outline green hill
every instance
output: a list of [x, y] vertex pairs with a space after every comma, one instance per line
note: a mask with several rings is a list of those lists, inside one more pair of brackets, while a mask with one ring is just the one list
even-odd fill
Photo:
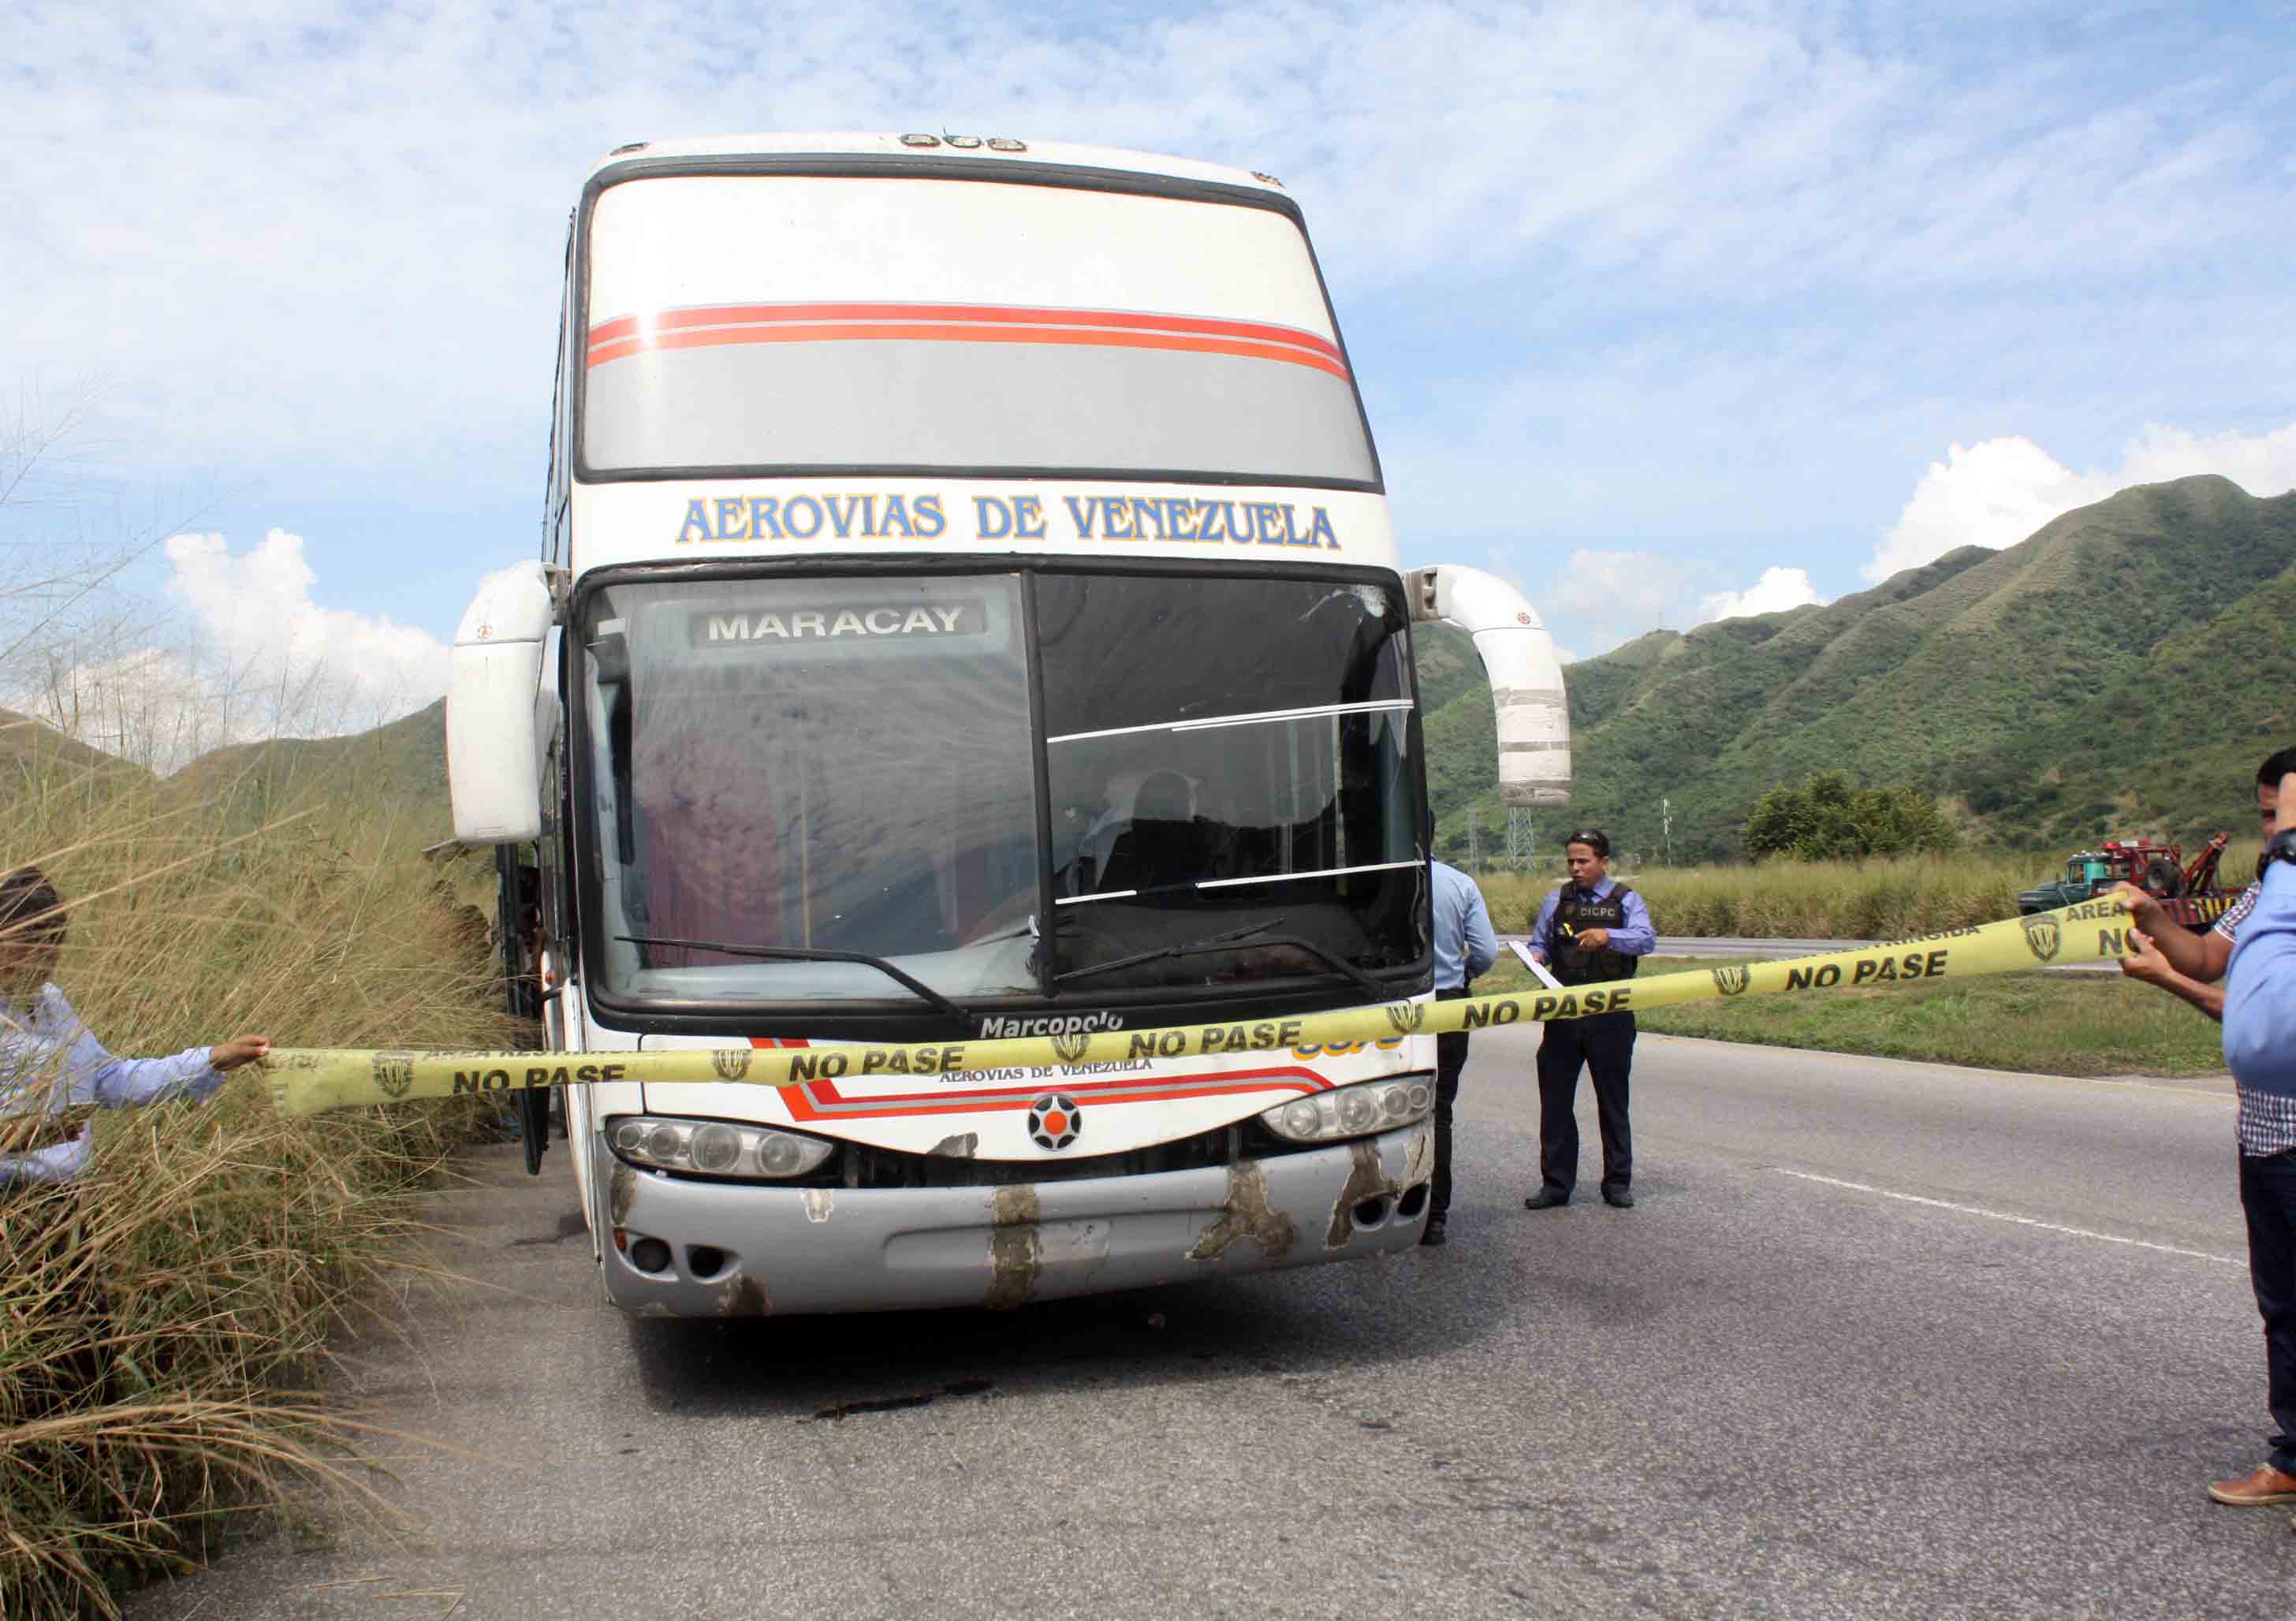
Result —
[[80, 742], [46, 723], [0, 707], [0, 800], [7, 800], [36, 781], [52, 789], [60, 782], [78, 779], [121, 783], [150, 780], [150, 774], [105, 751]]
[[[1967, 547], [1829, 605], [1653, 634], [1568, 669], [1577, 777], [1572, 809], [1544, 819], [1601, 822], [1625, 848], [1656, 849], [1660, 799], [1671, 800], [1677, 860], [1735, 856], [1737, 831], [1755, 799], [1771, 784], [1836, 766], [1869, 783], [1913, 783], [1960, 801], [1981, 842], [2052, 847], [2124, 828], [2179, 834], [2233, 823], [2257, 757], [2295, 733], [2277, 700], [2243, 701], [2238, 676], [2263, 667], [2296, 600], [2296, 494], [2262, 501], [2210, 475], [2133, 488], [2057, 519], [2019, 544], [1997, 553]], [[1441, 849], [1463, 850], [1467, 805], [1489, 826], [1499, 823], [1487, 691], [1450, 673], [1465, 639], [1438, 629], [1423, 655], [1431, 780]]]
[[447, 811], [444, 700], [422, 710], [365, 732], [321, 739], [281, 739], [227, 746], [201, 756], [168, 780], [170, 788], [201, 799], [223, 801], [235, 819], [255, 823], [286, 815], [318, 800], [352, 800], [368, 807], [386, 806], [446, 829]]

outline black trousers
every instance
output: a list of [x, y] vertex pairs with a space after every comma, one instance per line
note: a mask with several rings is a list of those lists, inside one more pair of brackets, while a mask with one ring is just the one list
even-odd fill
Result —
[[2269, 1463], [2284, 1472], [2296, 1474], [2296, 1150], [2266, 1157], [2239, 1157], [2239, 1187], [2248, 1230], [2252, 1287], [2263, 1322], [2267, 1372], [2267, 1406], [2276, 1429], [2270, 1441]]
[[[1468, 1053], [1469, 1036], [1464, 1030], [1439, 1036], [1434, 1134], [1436, 1165], [1431, 1183], [1430, 1221], [1445, 1219], [1451, 1201], [1454, 1111], [1463, 1070]], [[1437, 991], [1437, 1000], [1459, 999], [1471, 994], [1464, 988]]]
[[1581, 1066], [1591, 1071], [1603, 1152], [1603, 1189], [1627, 1191], [1632, 1180], [1632, 1150], [1628, 1110], [1628, 1080], [1636, 1035], [1635, 1015], [1629, 1011], [1547, 1023], [1537, 1059], [1540, 1108], [1542, 1177], [1545, 1189], [1567, 1198], [1576, 1184], [1580, 1139], [1573, 1108]]

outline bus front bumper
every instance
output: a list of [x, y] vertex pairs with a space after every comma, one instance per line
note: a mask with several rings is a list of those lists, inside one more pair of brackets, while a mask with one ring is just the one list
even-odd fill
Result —
[[618, 1306], [641, 1315], [732, 1316], [966, 1306], [1015, 1307], [1027, 1302], [1251, 1273], [1393, 1251], [1415, 1245], [1423, 1226], [1434, 1160], [1431, 1122], [1321, 1149], [1200, 1170], [995, 1186], [905, 1189], [805, 1189], [696, 1182], [631, 1168], [594, 1138], [606, 1292]]

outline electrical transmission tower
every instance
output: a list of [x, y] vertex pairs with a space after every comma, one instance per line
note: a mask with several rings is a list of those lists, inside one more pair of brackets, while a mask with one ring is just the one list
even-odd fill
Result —
[[1508, 809], [1507, 839], [1507, 858], [1510, 864], [1521, 870], [1528, 870], [1535, 859], [1532, 813], [1529, 807], [1513, 806]]

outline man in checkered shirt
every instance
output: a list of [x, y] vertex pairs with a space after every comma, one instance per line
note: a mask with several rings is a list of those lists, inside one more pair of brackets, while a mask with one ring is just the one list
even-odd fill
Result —
[[[2269, 1407], [2276, 1424], [2268, 1461], [2241, 1478], [2216, 1482], [2208, 1490], [2215, 1500], [2235, 1507], [2296, 1503], [2296, 1093], [2272, 1086], [2234, 1068], [2241, 1193], [2249, 1232], [2251, 1279], [2266, 1331]], [[2123, 973], [2169, 990], [2220, 1022], [2226, 1018], [2226, 973], [2263, 893], [2262, 873], [2208, 933], [2195, 936], [2166, 916], [2156, 899], [2126, 884], [2135, 915], [2129, 933], [2139, 954], [2122, 960]], [[2296, 773], [2296, 747], [2269, 756], [2258, 771], [2256, 793], [2262, 832], [2268, 844], [2282, 823], [2283, 780]], [[2227, 1030], [2227, 1053], [2239, 1031]], [[2296, 824], [2296, 804], [2290, 804], [2289, 822]]]

